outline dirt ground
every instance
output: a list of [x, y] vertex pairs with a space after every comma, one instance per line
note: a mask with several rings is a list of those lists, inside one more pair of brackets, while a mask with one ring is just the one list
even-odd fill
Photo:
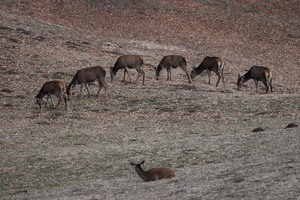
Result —
[[[0, 199], [239, 199], [300, 199], [300, 127], [286, 128], [289, 123], [300, 124], [300, 84], [299, 80], [300, 52], [300, 4], [298, 0], [285, 1], [273, 0], [259, 1], [249, 0], [221, 1], [211, 0], [199, 1], [193, 0], [181, 1], [173, 0], [109, 1], [81, 0], [39, 1], [4, 0], [0, 7], [0, 146], [1, 150], [0, 181]], [[63, 105], [57, 108], [39, 108], [35, 101], [35, 97], [44, 82], [51, 80], [63, 80], [68, 84], [78, 69], [101, 64], [107, 73], [108, 95], [96, 97], [97, 83], [90, 85], [93, 96], [89, 99], [85, 90], [83, 100], [79, 99], [79, 85], [73, 90], [74, 94], [65, 112]], [[187, 77], [181, 69], [172, 69], [172, 81], [167, 81], [167, 72], [163, 71], [159, 80], [155, 80], [155, 69], [162, 57], [171, 54], [183, 55], [187, 60], [189, 71], [200, 63], [205, 56], [219, 56], [225, 60], [225, 83], [215, 87], [217, 77], [212, 74], [212, 85], [208, 84], [207, 72], [197, 76], [192, 84], [188, 83]], [[142, 55], [145, 62], [143, 68], [146, 74], [145, 86], [139, 80], [135, 85], [127, 80], [122, 83], [123, 71], [119, 71], [114, 82], [110, 81], [109, 69], [120, 55], [135, 54]], [[255, 93], [254, 81], [250, 80], [238, 92], [236, 82], [238, 74], [243, 74], [253, 65], [262, 65], [270, 68], [273, 73], [273, 93], [264, 94], [265, 89], [260, 82], [259, 93]], [[152, 182], [143, 182], [129, 163], [143, 161], [145, 169], [159, 166], [171, 168], [177, 173], [175, 178]], [[133, 80], [137, 75], [136, 70], [129, 70]], [[259, 127], [264, 131], [252, 132]]]

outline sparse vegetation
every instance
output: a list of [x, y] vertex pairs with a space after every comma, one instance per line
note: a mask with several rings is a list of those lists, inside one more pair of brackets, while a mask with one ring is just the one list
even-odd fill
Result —
[[[0, 151], [1, 160], [0, 171], [0, 199], [293, 199], [300, 198], [300, 159], [299, 132], [300, 110], [299, 57], [300, 45], [299, 41], [300, 31], [299, 0], [285, 1], [273, 0], [261, 1], [219, 1], [215, 0], [199, 1], [190, 0], [184, 1], [175, 0], [157, 1], [142, 0], [134, 3], [130, 1], [86, 1], [72, 0], [49, 2], [44, 0], [23, 2], [3, 0], [0, 9]], [[107, 75], [108, 98], [73, 98], [68, 103], [68, 110], [58, 109], [38, 109], [34, 96], [44, 82], [57, 79], [69, 84], [75, 72], [81, 68], [101, 65], [109, 74], [109, 69], [120, 55], [143, 55], [146, 84], [121, 83], [122, 74], [117, 74], [112, 84]], [[164, 78], [156, 80], [153, 66], [157, 66], [163, 56], [172, 54], [181, 55], [186, 58], [189, 71], [206, 56], [220, 56], [225, 62], [225, 88], [207, 84], [207, 74], [192, 84], [187, 84], [186, 75], [182, 70], [172, 70], [174, 80], [168, 81]], [[236, 82], [238, 73], [246, 72], [252, 65], [261, 65], [271, 68], [273, 75], [273, 94], [264, 94], [264, 85], [259, 85], [259, 93], [255, 94], [255, 85], [247, 82], [241, 91], [237, 90]], [[174, 170], [176, 177], [156, 182], [143, 182], [136, 174], [129, 161], [147, 160], [145, 168], [163, 166]], [[96, 94], [98, 85], [90, 85], [91, 94]], [[136, 70], [129, 70], [131, 77], [137, 76]], [[211, 76], [211, 83], [217, 82], [217, 76]], [[259, 126], [265, 131], [251, 132]]]

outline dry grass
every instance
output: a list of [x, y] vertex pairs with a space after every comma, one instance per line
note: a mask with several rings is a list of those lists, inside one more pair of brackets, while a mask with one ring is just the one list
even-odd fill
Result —
[[[272, 0], [263, 3], [243, 0], [229, 2], [225, 1], [152, 1], [144, 0], [134, 4], [127, 1], [112, 1], [108, 3], [95, 1], [60, 1], [51, 4], [46, 1], [4, 1], [0, 16], [0, 76], [0, 132], [1, 164], [0, 193], [2, 199], [198, 199], [299, 199], [300, 152], [298, 127], [285, 129], [287, 124], [300, 122], [299, 85], [299, 5], [298, 1], [283, 2]], [[57, 109], [49, 108], [40, 110], [34, 103], [34, 96], [46, 80], [59, 79], [69, 82], [76, 71], [81, 68], [100, 64], [108, 71], [118, 57], [124, 54], [140, 54], [145, 58], [146, 85], [121, 82], [122, 72], [117, 73], [117, 80], [111, 84], [108, 74], [109, 96], [86, 98], [79, 102], [77, 86], [75, 96], [69, 103], [69, 111], [64, 111], [63, 106]], [[159, 82], [155, 80], [153, 66], [157, 65], [162, 57], [168, 54], [179, 54], [187, 57], [189, 70], [194, 65], [198, 65], [206, 55], [222, 56], [226, 63], [225, 86], [214, 87], [217, 78], [213, 76], [212, 85], [207, 84], [207, 74], [199, 75], [193, 84], [189, 84], [183, 71], [177, 69], [172, 71], [173, 81], [166, 81], [166, 71], [162, 72]], [[264, 89], [261, 85], [259, 94], [255, 94], [254, 84], [250, 81], [238, 92], [235, 84], [237, 75], [257, 64], [271, 67], [274, 75], [274, 94], [263, 94]], [[173, 179], [147, 183], [141, 181], [129, 163], [146, 159], [145, 167], [163, 166], [174, 169], [177, 176]], [[258, 127], [264, 128], [264, 132], [251, 132]], [[98, 86], [91, 86], [95, 95]], [[132, 78], [138, 74], [131, 69]]]

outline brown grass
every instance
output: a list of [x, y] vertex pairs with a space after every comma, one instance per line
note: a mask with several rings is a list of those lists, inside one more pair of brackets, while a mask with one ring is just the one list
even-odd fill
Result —
[[[286, 2], [271, 0], [262, 2], [241, 0], [237, 1], [149, 1], [56, 1], [3, 1], [0, 18], [0, 107], [0, 132], [1, 162], [0, 195], [2, 199], [204, 199], [297, 199], [300, 195], [299, 181], [300, 167], [299, 128], [283, 129], [291, 122], [299, 125], [300, 117], [299, 91], [299, 56], [300, 48], [299, 1]], [[141, 54], [145, 59], [146, 85], [121, 82], [123, 72], [118, 72], [116, 81], [111, 83], [108, 75], [109, 94], [107, 98], [86, 97], [80, 102], [78, 95], [79, 87], [75, 88], [75, 96], [69, 103], [69, 111], [64, 111], [63, 106], [57, 109], [50, 108], [39, 110], [34, 97], [44, 82], [53, 79], [63, 80], [68, 83], [79, 68], [102, 64], [108, 73], [118, 56], [124, 54]], [[155, 80], [153, 66], [157, 65], [162, 57], [168, 54], [180, 54], [187, 58], [189, 70], [198, 65], [206, 55], [221, 56], [225, 61], [225, 86], [214, 87], [217, 79], [213, 74], [212, 85], [207, 84], [208, 78], [206, 73], [196, 78], [194, 83], [190, 85], [183, 71], [179, 69], [172, 70], [172, 81], [166, 81], [166, 71], [162, 72], [159, 82]], [[265, 94], [261, 83], [259, 94], [255, 94], [254, 82], [250, 81], [238, 92], [235, 84], [238, 72], [242, 74], [253, 65], [265, 65], [273, 71], [274, 81], [274, 94]], [[130, 165], [130, 161], [136, 162], [146, 159], [145, 168], [160, 166], [174, 169], [176, 178], [150, 183], [143, 183]], [[251, 132], [260, 126], [264, 132]], [[134, 70], [130, 70], [132, 78], [138, 75]], [[91, 85], [94, 95], [98, 87]]]

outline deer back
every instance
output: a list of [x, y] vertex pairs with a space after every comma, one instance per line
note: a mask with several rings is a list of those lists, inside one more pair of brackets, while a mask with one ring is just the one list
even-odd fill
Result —
[[270, 70], [266, 67], [260, 66], [254, 66], [250, 68], [250, 69], [244, 76], [245, 79], [255, 79], [253, 80], [263, 81], [271, 75], [271, 74]]
[[130, 68], [138, 68], [142, 66], [143, 64], [143, 59], [138, 55], [123, 55], [118, 58], [112, 69], [113, 72], [117, 72], [120, 69], [124, 69], [125, 67]]
[[167, 55], [169, 56], [164, 56], [162, 60], [160, 62], [158, 66], [160, 66], [162, 68], [169, 66], [173, 67], [174, 68], [181, 66], [179, 67], [185, 67], [186, 65], [186, 59], [184, 57], [177, 55]]

